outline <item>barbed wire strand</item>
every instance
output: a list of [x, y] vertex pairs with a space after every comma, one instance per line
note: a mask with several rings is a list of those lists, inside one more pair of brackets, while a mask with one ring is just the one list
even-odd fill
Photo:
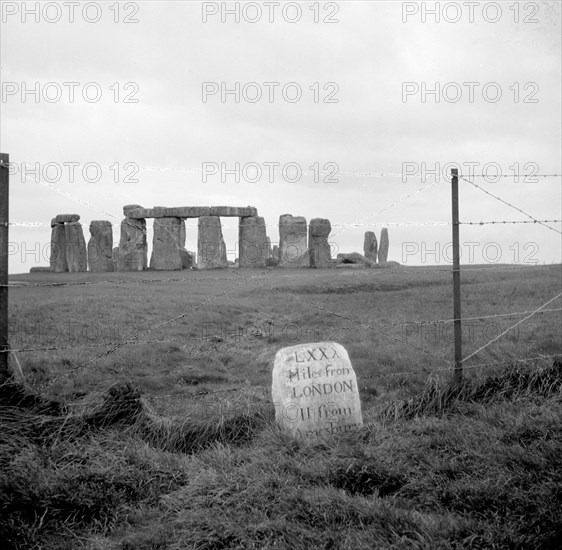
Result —
[[488, 342], [466, 357], [462, 359], [461, 363], [468, 361], [472, 357], [476, 355], [520, 324], [526, 321], [533, 316], [538, 312], [551, 303], [562, 296], [562, 293], [559, 294], [542, 305], [539, 308], [532, 312], [527, 316], [505, 330], [500, 334]]
[[532, 220], [536, 223], [538, 223], [551, 230], [560, 234], [562, 234], [562, 231], [556, 229], [538, 220], [523, 210], [499, 197], [491, 193], [485, 189], [473, 182], [463, 177], [460, 178], [462, 179], [481, 191], [497, 200], [502, 203], [516, 210]]

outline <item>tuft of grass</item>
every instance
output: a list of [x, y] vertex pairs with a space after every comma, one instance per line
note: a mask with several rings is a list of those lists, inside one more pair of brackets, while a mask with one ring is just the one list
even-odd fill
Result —
[[437, 377], [430, 377], [422, 391], [418, 394], [399, 403], [392, 403], [382, 408], [379, 412], [379, 418], [385, 418], [389, 417], [411, 419], [419, 416], [434, 415], [441, 415], [453, 410], [464, 403], [489, 403], [499, 400], [512, 400], [532, 395], [547, 397], [556, 394], [562, 386], [562, 361], [558, 359], [551, 366], [539, 368], [534, 368], [515, 364], [507, 367], [499, 374], [487, 376], [482, 380], [466, 380], [459, 384], [455, 384]]

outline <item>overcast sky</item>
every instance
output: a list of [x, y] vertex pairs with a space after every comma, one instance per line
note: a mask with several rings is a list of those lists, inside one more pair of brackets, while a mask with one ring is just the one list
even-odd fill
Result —
[[[278, 242], [278, 216], [286, 213], [331, 219], [334, 251], [362, 251], [364, 231], [389, 226], [391, 259], [410, 265], [447, 263], [451, 230], [450, 182], [421, 172], [456, 161], [466, 175], [472, 162], [477, 174], [490, 162], [490, 177], [497, 167], [505, 174], [521, 173], [519, 180], [474, 178], [475, 183], [540, 220], [561, 219], [561, 177], [539, 178], [538, 183], [525, 181], [524, 173], [561, 174], [561, 2], [480, 3], [471, 14], [463, 3], [453, 3], [438, 21], [428, 12], [436, 2], [327, 2], [240, 3], [240, 22], [221, 8], [235, 9], [235, 2], [120, 2], [92, 2], [85, 12], [81, 1], [71, 23], [68, 3], [43, 2], [37, 15], [26, 13], [36, 2], [2, 2], [1, 40], [1, 148], [21, 170], [11, 176], [10, 207], [11, 274], [25, 272], [35, 265], [48, 265], [49, 222], [57, 213], [79, 213], [87, 241], [91, 219], [110, 219], [114, 225], [114, 241], [118, 243], [123, 204], [162, 206], [253, 205], [265, 219], [271, 241]], [[461, 237], [464, 263], [561, 262], [561, 234], [538, 224], [462, 226]], [[460, 209], [462, 222], [530, 220], [529, 218], [461, 180]], [[229, 170], [254, 162], [264, 171], [259, 182], [253, 169], [242, 171], [239, 183], [231, 173], [201, 175], [202, 163], [224, 163]], [[237, 219], [222, 218], [230, 260], [236, 255]], [[187, 249], [196, 250], [196, 220], [189, 221]], [[32, 172], [23, 178], [20, 163], [39, 164], [39, 184]], [[92, 163], [86, 180], [79, 165], [71, 182], [69, 163]], [[239, 103], [231, 92], [222, 101], [220, 89], [234, 90], [237, 82], [241, 92]], [[282, 173], [287, 162], [303, 168], [299, 182], [294, 169]], [[309, 167], [316, 165], [330, 173], [320, 172], [317, 182]], [[439, 87], [439, 98], [421, 91]], [[268, 163], [279, 163], [270, 178]], [[403, 178], [404, 165], [414, 175]], [[561, 223], [548, 224], [560, 232]]]

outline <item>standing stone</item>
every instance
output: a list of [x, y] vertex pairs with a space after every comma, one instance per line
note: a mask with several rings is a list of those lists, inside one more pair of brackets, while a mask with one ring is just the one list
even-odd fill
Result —
[[150, 268], [156, 270], [182, 270], [182, 264], [180, 252], [181, 230], [181, 219], [173, 217], [154, 218], [153, 248], [150, 263]]
[[347, 353], [344, 347], [334, 342], [321, 342], [293, 346], [279, 350], [275, 357], [272, 385], [272, 396], [276, 414], [276, 421], [294, 435], [306, 438], [323, 435], [347, 432], [356, 429], [363, 425], [361, 407], [356, 377]]
[[272, 250], [272, 258], [275, 265], [277, 265], [279, 261], [279, 246], [277, 245], [273, 245]]
[[308, 242], [310, 262], [310, 267], [319, 268], [332, 267], [331, 254], [331, 249], [328, 240], [329, 235], [331, 231], [331, 225], [329, 219], [315, 218], [310, 221]]
[[88, 243], [88, 257], [89, 271], [94, 272], [110, 272], [114, 270], [113, 265], [113, 234], [111, 222], [106, 220], [93, 220], [90, 224], [89, 229], [91, 236]]
[[384, 227], [381, 232], [380, 246], [378, 252], [378, 260], [379, 264], [383, 264], [383, 263], [387, 262], [388, 253], [389, 249], [389, 242], [388, 229]]
[[71, 222], [65, 224], [66, 242], [66, 259], [69, 272], [87, 272], [87, 253], [86, 244], [82, 228], [81, 222]]
[[197, 264], [199, 269], [226, 268], [228, 267], [226, 255], [226, 248], [222, 233], [220, 218], [216, 216], [203, 216], [199, 218], [198, 227], [198, 253]]
[[310, 261], [307, 243], [307, 225], [305, 217], [286, 214], [280, 216], [279, 225], [280, 243], [279, 241], [279, 267], [310, 267]]
[[146, 221], [143, 219], [133, 219], [125, 218], [121, 223], [121, 230], [118, 255], [118, 271], [141, 271], [147, 269], [147, 254]]
[[56, 223], [52, 226], [51, 239], [50, 264], [51, 271], [59, 273], [64, 272], [68, 272], [68, 266], [66, 258], [66, 233], [64, 223]]
[[179, 242], [180, 248], [185, 248], [186, 242], [186, 228], [185, 221], [184, 219], [180, 219], [180, 237]]
[[370, 260], [376, 262], [377, 260], [378, 249], [378, 245], [375, 233], [371, 231], [366, 231], [364, 237], [364, 256]]
[[257, 268], [266, 266], [269, 250], [264, 217], [255, 217], [248, 217], [240, 218], [239, 227], [239, 267], [244, 268]]
[[269, 237], [265, 237], [267, 238], [268, 256], [268, 260], [272, 259], [273, 257], [273, 253], [271, 243], [271, 241]]

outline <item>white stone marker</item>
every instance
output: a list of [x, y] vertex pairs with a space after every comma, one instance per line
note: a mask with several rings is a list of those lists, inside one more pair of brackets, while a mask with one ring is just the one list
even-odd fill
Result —
[[275, 357], [272, 381], [272, 397], [276, 412], [276, 421], [295, 435], [306, 438], [315, 436], [347, 432], [355, 430], [363, 425], [360, 400], [356, 377], [347, 352], [343, 346], [334, 342], [321, 342], [293, 346], [279, 350]]

